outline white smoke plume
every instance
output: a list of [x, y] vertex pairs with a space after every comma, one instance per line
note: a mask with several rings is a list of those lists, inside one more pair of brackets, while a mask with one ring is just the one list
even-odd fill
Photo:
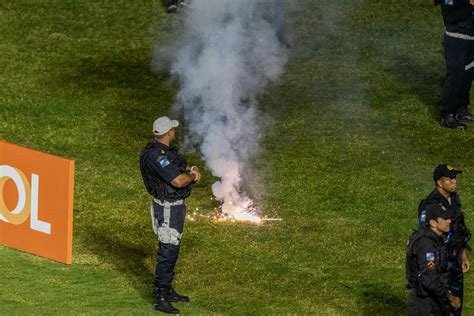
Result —
[[251, 168], [251, 161], [257, 154], [264, 126], [265, 117], [257, 108], [257, 97], [269, 81], [277, 79], [282, 72], [286, 59], [286, 52], [277, 38], [275, 27], [265, 14], [275, 9], [275, 3], [282, 0], [265, 1], [259, 0], [194, 0], [185, 17], [185, 25], [171, 69], [172, 75], [179, 80], [180, 88], [177, 98], [177, 106], [181, 107], [189, 131], [188, 140], [194, 145], [199, 146], [202, 156], [213, 175], [221, 179], [211, 186], [215, 197], [222, 202], [222, 212], [232, 215], [245, 211], [251, 201], [246, 193], [241, 192], [243, 168]]

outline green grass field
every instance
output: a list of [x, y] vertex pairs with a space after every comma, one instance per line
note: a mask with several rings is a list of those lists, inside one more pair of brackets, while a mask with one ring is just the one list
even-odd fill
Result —
[[[185, 314], [249, 314], [400, 315], [407, 314], [404, 263], [406, 240], [416, 223], [418, 201], [433, 189], [432, 170], [440, 162], [450, 162], [466, 171], [459, 177], [459, 189], [469, 225], [474, 229], [474, 124], [466, 131], [443, 130], [437, 122], [437, 107], [445, 68], [441, 43], [443, 28], [438, 10], [430, 1], [358, 0], [348, 1], [292, 0], [288, 36], [292, 46], [285, 72], [260, 98], [260, 108], [273, 117], [273, 123], [264, 140], [262, 153], [254, 166], [266, 184], [260, 202], [269, 217], [282, 217], [284, 221], [265, 225], [214, 223], [204, 219], [187, 221], [175, 283], [177, 290], [191, 296], [192, 303], [175, 305]], [[152, 279], [157, 242], [151, 230], [148, 207], [149, 198], [143, 186], [138, 167], [138, 153], [150, 137], [151, 124], [157, 116], [168, 113], [178, 89], [165, 72], [152, 73], [150, 63], [152, 46], [168, 44], [180, 27], [182, 15], [166, 15], [162, 1], [117, 1], [5, 0], [0, 2], [0, 139], [76, 160], [73, 266], [67, 266], [0, 246], [0, 314], [152, 314]], [[208, 172], [189, 200], [187, 209], [207, 215], [215, 212], [210, 186], [215, 181]], [[465, 315], [474, 315], [474, 279], [472, 270], [466, 277]], [[198, 155], [188, 155], [189, 159], [204, 167]]]

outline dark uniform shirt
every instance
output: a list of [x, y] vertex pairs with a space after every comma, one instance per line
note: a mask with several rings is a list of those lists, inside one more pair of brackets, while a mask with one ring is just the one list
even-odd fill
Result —
[[148, 192], [156, 198], [161, 200], [165, 200], [171, 202], [186, 198], [190, 195], [193, 185], [192, 183], [183, 188], [172, 187], [171, 183], [176, 177], [183, 173], [190, 173], [186, 170], [187, 164], [186, 159], [181, 155], [176, 147], [169, 147], [153, 139], [152, 141], [145, 146], [140, 155], [140, 168], [144, 182]]
[[435, 233], [429, 228], [425, 228], [417, 231], [411, 236], [406, 255], [406, 271], [409, 289], [416, 289], [417, 297], [430, 297], [441, 303], [447, 300], [449, 295], [447, 284], [446, 253], [444, 249], [444, 242], [443, 238]]
[[473, 34], [473, 29], [472, 18], [473, 10], [474, 6], [470, 5], [469, 0], [441, 0], [441, 9], [445, 26], [446, 26], [447, 31], [461, 33], [469, 35]]
[[457, 193], [455, 192], [451, 193], [448, 200], [436, 189], [427, 196], [427, 197], [422, 203], [420, 207], [420, 225], [423, 225], [423, 210], [433, 203], [441, 206], [442, 208], [451, 210], [454, 216], [451, 226], [451, 231], [449, 235], [448, 246], [452, 255], [458, 255], [462, 249], [469, 248], [468, 242], [470, 238], [470, 233], [466, 226], [464, 216], [461, 207], [461, 202]]

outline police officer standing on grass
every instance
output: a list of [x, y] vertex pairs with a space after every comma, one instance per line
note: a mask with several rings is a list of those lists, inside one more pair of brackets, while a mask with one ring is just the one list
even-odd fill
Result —
[[445, 60], [447, 72], [444, 83], [443, 94], [441, 102], [441, 125], [448, 128], [459, 129], [463, 129], [467, 128], [466, 122], [474, 121], [474, 116], [469, 112], [468, 108], [470, 101], [470, 91], [474, 69], [474, 0], [434, 0], [435, 4], [440, 5], [445, 27], [446, 29], [443, 42], [445, 54]]
[[[435, 168], [433, 177], [436, 187], [425, 199], [421, 201], [419, 209], [419, 227], [425, 226], [428, 220], [427, 217], [427, 211], [430, 207], [438, 205], [443, 209], [450, 211], [453, 215], [450, 231], [445, 237], [448, 265], [448, 283], [450, 291], [455, 295], [463, 299], [464, 275], [470, 268], [470, 264], [467, 251], [471, 249], [468, 244], [471, 234], [466, 226], [459, 196], [456, 192], [457, 186], [456, 176], [463, 171], [457, 170], [448, 164], [440, 164]], [[461, 307], [455, 311], [453, 311], [453, 315], [461, 315]]]
[[413, 233], [409, 240], [406, 256], [406, 274], [409, 292], [408, 300], [409, 314], [413, 316], [434, 315], [449, 315], [450, 309], [455, 310], [461, 306], [461, 299], [449, 291], [447, 284], [447, 267], [448, 263], [443, 234], [450, 231], [451, 218], [453, 215], [451, 210], [443, 209], [439, 204], [432, 204], [425, 209], [426, 221], [426, 225]]
[[143, 179], [147, 190], [153, 197], [151, 209], [153, 228], [159, 239], [157, 262], [154, 280], [154, 284], [156, 292], [153, 308], [162, 312], [176, 314], [180, 311], [173, 307], [170, 302], [189, 302], [189, 297], [178, 294], [173, 288], [172, 284], [174, 269], [178, 257], [186, 210], [184, 201], [191, 193], [193, 184], [200, 181], [201, 175], [197, 166], [188, 166], [185, 159], [177, 149], [171, 145], [176, 138], [175, 128], [179, 125], [178, 121], [172, 120], [167, 117], [161, 117], [156, 119], [153, 125], [154, 138], [145, 146], [140, 155], [140, 167]]

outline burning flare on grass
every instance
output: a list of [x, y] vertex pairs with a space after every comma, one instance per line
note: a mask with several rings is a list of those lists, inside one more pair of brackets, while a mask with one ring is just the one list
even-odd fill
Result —
[[278, 41], [275, 30], [271, 23], [264, 15], [273, 8], [273, 1], [241, 0], [208, 0], [192, 2], [192, 8], [186, 12], [184, 29], [177, 50], [171, 72], [180, 82], [180, 90], [178, 94], [176, 108], [183, 113], [189, 132], [186, 145], [199, 146], [202, 156], [213, 175], [221, 179], [212, 186], [213, 195], [222, 203], [222, 213], [237, 219], [256, 221], [261, 221], [261, 217], [250, 209], [252, 202], [248, 195], [242, 191], [243, 174], [246, 178], [252, 175], [250, 161], [256, 157], [266, 121], [265, 115], [257, 109], [257, 97], [269, 81], [277, 79], [282, 72], [286, 59], [285, 50]]
[[[275, 218], [261, 217], [260, 215], [261, 213], [257, 209], [253, 207], [249, 207], [249, 209], [244, 210], [241, 212], [234, 213], [233, 215], [224, 214], [220, 213], [211, 215], [207, 214], [203, 214], [199, 212], [199, 208], [196, 208], [194, 212], [188, 213], [187, 217], [190, 221], [194, 221], [198, 218], [204, 218], [211, 221], [215, 222], [228, 221], [226, 220], [235, 221], [241, 221], [250, 222], [258, 224], [265, 222], [276, 221], [282, 221], [282, 218]], [[217, 211], [217, 208], [213, 209]]]

